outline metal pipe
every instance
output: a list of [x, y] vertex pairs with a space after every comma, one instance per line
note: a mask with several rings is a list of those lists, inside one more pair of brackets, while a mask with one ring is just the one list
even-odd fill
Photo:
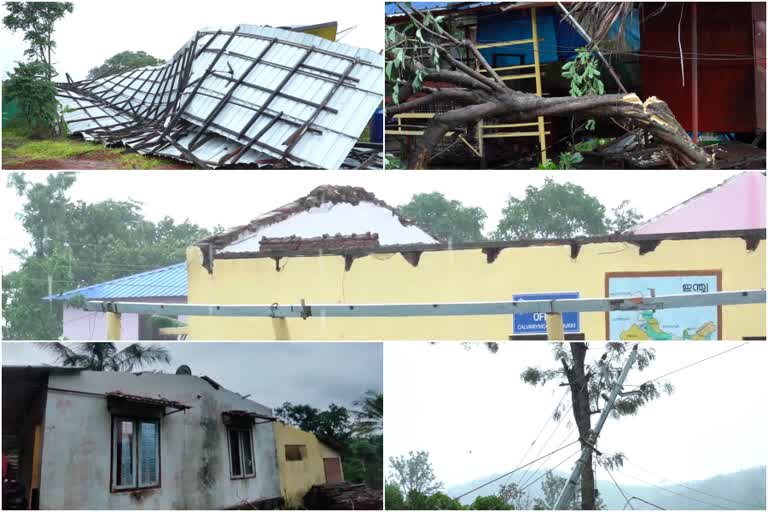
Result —
[[693, 142], [698, 144], [699, 136], [699, 113], [698, 90], [698, 43], [697, 20], [697, 1], [691, 2], [691, 40], [692, 51], [691, 68], [691, 86], [692, 90], [691, 94], [692, 126]]

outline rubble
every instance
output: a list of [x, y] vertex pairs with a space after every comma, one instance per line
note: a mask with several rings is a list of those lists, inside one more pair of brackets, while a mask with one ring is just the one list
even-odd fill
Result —
[[304, 505], [308, 510], [383, 510], [383, 495], [381, 490], [374, 490], [363, 484], [337, 483], [339, 484], [326, 484], [313, 486], [304, 497]]

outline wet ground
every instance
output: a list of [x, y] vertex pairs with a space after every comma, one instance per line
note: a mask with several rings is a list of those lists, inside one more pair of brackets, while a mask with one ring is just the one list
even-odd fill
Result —
[[[131, 165], [131, 161], [126, 159], [124, 155], [112, 151], [98, 150], [65, 158], [47, 159], [26, 159], [4, 158], [2, 168], [9, 170], [101, 170], [124, 169], [193, 169], [194, 167], [185, 163], [168, 159], [155, 159], [159, 165], [153, 165], [149, 167], [142, 165]], [[132, 158], [141, 159], [146, 158], [140, 155], [132, 155]]]

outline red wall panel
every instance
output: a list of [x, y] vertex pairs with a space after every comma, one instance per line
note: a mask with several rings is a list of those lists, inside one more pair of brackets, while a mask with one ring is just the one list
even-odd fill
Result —
[[[717, 132], [753, 132], [756, 127], [755, 62], [753, 58], [752, 13], [750, 2], [699, 2], [697, 6], [698, 26], [698, 51], [700, 58], [698, 64], [699, 130]], [[691, 130], [691, 8], [690, 2], [680, 3], [642, 3], [641, 24], [641, 72], [643, 97], [656, 96], [668, 103], [673, 112], [686, 130]], [[683, 85], [679, 58], [678, 29], [682, 8], [682, 21], [680, 35], [684, 57], [685, 84]], [[722, 54], [747, 56], [741, 60], [725, 57], [720, 60], [707, 60], [708, 56], [700, 54]], [[654, 17], [650, 15], [663, 7], [662, 11]]]

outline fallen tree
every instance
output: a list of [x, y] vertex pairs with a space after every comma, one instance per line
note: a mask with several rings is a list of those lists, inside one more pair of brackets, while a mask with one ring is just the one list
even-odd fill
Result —
[[[393, 105], [387, 106], [387, 116], [419, 110], [439, 102], [451, 102], [459, 107], [435, 115], [428, 124], [414, 150], [408, 156], [408, 166], [412, 169], [423, 169], [427, 167], [435, 147], [448, 132], [484, 120], [503, 118], [511, 123], [531, 121], [540, 116], [568, 117], [576, 114], [598, 118], [610, 118], [627, 121], [651, 134], [679, 167], [694, 168], [705, 167], [711, 160], [704, 150], [693, 142], [664, 101], [652, 96], [643, 102], [635, 93], [542, 98], [534, 94], [510, 89], [484, 58], [471, 40], [458, 38], [443, 27], [441, 17], [435, 18], [429, 11], [421, 12], [414, 8], [409, 10], [398, 3], [399, 9], [409, 17], [410, 21], [401, 31], [391, 26], [387, 27], [387, 77], [392, 87]], [[474, 59], [482, 71], [472, 68], [462, 60]], [[423, 86], [425, 82], [445, 84], [437, 87]]]

